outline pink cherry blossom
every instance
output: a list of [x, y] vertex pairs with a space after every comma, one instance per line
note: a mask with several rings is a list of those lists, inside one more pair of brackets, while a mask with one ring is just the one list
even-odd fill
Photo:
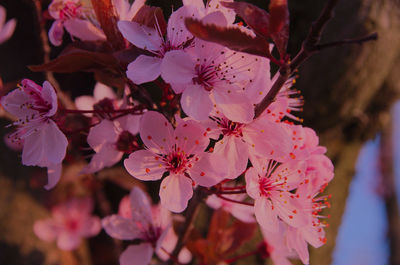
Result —
[[[257, 157], [261, 157], [273, 159], [281, 161], [283, 158], [288, 156], [292, 149], [289, 136], [284, 129], [282, 124], [269, 121], [268, 119], [259, 118], [247, 123], [241, 123], [230, 120], [221, 114], [217, 114], [211, 116], [209, 121], [203, 122], [211, 138], [218, 140], [221, 134], [223, 137], [215, 144], [212, 156], [211, 164], [226, 172], [227, 178], [234, 179], [246, 170], [249, 157], [254, 166], [257, 166]], [[222, 165], [228, 166], [224, 170]]]
[[122, 157], [124, 153], [128, 153], [128, 154], [137, 149], [137, 144], [135, 136], [139, 130], [139, 121], [141, 117], [140, 115], [133, 115], [129, 114], [111, 121], [106, 119], [102, 120], [99, 124], [90, 129], [87, 140], [90, 147], [96, 152], [87, 166], [82, 169], [81, 173], [87, 174], [96, 172], [106, 167], [110, 167], [117, 163]]
[[58, 248], [65, 250], [72, 250], [78, 248], [82, 238], [88, 238], [97, 235], [101, 229], [101, 224], [100, 219], [96, 216], [92, 216], [91, 213], [93, 210], [93, 201], [89, 198], [85, 198], [81, 199], [75, 198], [56, 206], [52, 210], [52, 217], [50, 218], [36, 221], [33, 228], [36, 235], [42, 240], [50, 242], [56, 240]]
[[[220, 45], [196, 39], [194, 47], [188, 51], [176, 50], [167, 52], [164, 57], [161, 67], [161, 76], [166, 82], [171, 84], [173, 91], [178, 94], [182, 92], [181, 104], [182, 108], [187, 115], [197, 120], [206, 120], [212, 111], [215, 105], [231, 121], [246, 123], [251, 121], [254, 116], [254, 100], [255, 95], [263, 94], [267, 87], [259, 86], [251, 86], [251, 83], [256, 81], [260, 68], [269, 72], [268, 60], [264, 58], [230, 50]], [[224, 16], [221, 12], [213, 12], [202, 19], [203, 23], [210, 24], [215, 24], [221, 26], [226, 26], [227, 22]]]
[[92, 41], [105, 40], [106, 38], [97, 21], [93, 8], [86, 1], [80, 0], [53, 0], [48, 9], [50, 14], [55, 20], [49, 31], [49, 39], [52, 44], [56, 46], [61, 46], [64, 33], [64, 28], [74, 37], [83, 40]]
[[131, 5], [129, 1], [130, 0], [112, 0], [113, 3], [120, 20], [124, 20], [131, 21], [139, 10], [144, 5], [146, 1], [144, 0], [135, 0]]
[[246, 180], [246, 188], [247, 192], [255, 201], [254, 209], [257, 222], [265, 229], [272, 231], [277, 230], [280, 219], [289, 225], [297, 228], [306, 225], [309, 219], [303, 209], [304, 205], [302, 204], [303, 200], [296, 196], [291, 192], [297, 188], [304, 178], [305, 170], [305, 163], [284, 163], [280, 164], [271, 160], [266, 163], [263, 170], [259, 171], [255, 168], [251, 168], [247, 171], [245, 176]]
[[154, 54], [154, 56], [141, 55], [128, 65], [127, 75], [129, 79], [136, 84], [140, 84], [154, 80], [161, 74], [161, 66], [165, 53], [171, 50], [181, 50], [189, 46], [193, 37], [187, 30], [184, 24], [184, 18], [187, 17], [194, 16], [194, 9], [190, 7], [182, 7], [172, 13], [168, 21], [167, 32], [165, 39], [158, 25], [156, 28], [152, 28], [130, 21], [121, 21], [118, 23], [118, 27], [124, 37], [135, 46], [148, 51]]
[[[103, 218], [102, 223], [105, 230], [111, 237], [123, 240], [141, 239], [143, 241], [138, 245], [131, 245], [120, 255], [120, 265], [128, 265], [135, 261], [134, 264], [143, 265], [148, 265], [155, 251], [162, 260], [167, 260], [169, 257], [165, 251], [172, 251], [176, 243], [177, 238], [172, 229], [172, 221], [170, 213], [164, 208], [159, 205], [155, 206], [151, 206], [151, 202], [144, 192], [139, 187], [134, 187], [131, 191], [129, 198], [125, 198], [121, 201], [119, 209], [119, 215], [113, 215]], [[181, 263], [188, 263], [191, 259], [191, 254], [187, 249], [183, 249], [178, 258]]]
[[[210, 195], [206, 201], [207, 205], [214, 209], [218, 209], [221, 208], [230, 213], [236, 218], [243, 222], [250, 223], [255, 222], [254, 215], [254, 211], [253, 207], [236, 203], [221, 199], [215, 195]], [[223, 196], [236, 201], [242, 201], [246, 198], [246, 194], [229, 194]]]
[[169, 175], [162, 180], [160, 191], [161, 204], [173, 212], [181, 212], [186, 208], [188, 201], [193, 195], [193, 185], [197, 184], [208, 187], [216, 184], [223, 179], [211, 169], [209, 159], [209, 154], [204, 152], [209, 143], [206, 130], [197, 122], [192, 120], [182, 121], [175, 130], [163, 115], [153, 111], [149, 111], [143, 115], [140, 127], [140, 136], [148, 150], [140, 150], [133, 153], [124, 162], [125, 167], [130, 174], [136, 178], [147, 181], [161, 179], [164, 173], [168, 172]]
[[[222, 1], [217, 0], [213, 0], [207, 1], [207, 2], [206, 6], [202, 0], [184, 0], [182, 1], [185, 6], [194, 6], [196, 7], [199, 14], [199, 17], [202, 18], [209, 14], [217, 11], [221, 11], [224, 15], [226, 19], [229, 24], [233, 24], [234, 20], [235, 20], [236, 14], [232, 9], [226, 8], [219, 3]], [[223, 2], [233, 2], [233, 0], [226, 0]]]
[[33, 166], [47, 167], [49, 180], [45, 188], [49, 189], [55, 186], [59, 179], [61, 174], [61, 164], [65, 156], [68, 143], [66, 136], [61, 131], [55, 122], [52, 118], [57, 113], [57, 96], [54, 89], [48, 81], [44, 82], [43, 88], [30, 80], [24, 79], [19, 88], [12, 91], [1, 99], [1, 105], [11, 114], [19, 119], [12, 124], [19, 127], [16, 132], [10, 136], [15, 141], [24, 140], [22, 156], [22, 162], [24, 165]]
[[[117, 96], [113, 90], [109, 87], [103, 84], [98, 82], [95, 86], [93, 92], [93, 96], [90, 96], [86, 95], [80, 96], [75, 99], [75, 104], [78, 110], [93, 110], [95, 104], [100, 102], [103, 100], [110, 101], [111, 106], [114, 108], [120, 107], [122, 103], [122, 102], [117, 100]], [[90, 117], [93, 115], [86, 113], [83, 115]]]
[[14, 19], [12, 19], [6, 22], [6, 11], [4, 7], [0, 5], [0, 44], [4, 43], [6, 41], [11, 37], [14, 32], [16, 25], [16, 20]]
[[275, 265], [292, 265], [288, 258], [297, 258], [296, 252], [292, 250], [287, 246], [285, 234], [287, 229], [287, 225], [280, 221], [278, 225], [277, 230], [273, 231], [263, 228], [261, 230], [264, 240], [266, 244], [266, 250]]

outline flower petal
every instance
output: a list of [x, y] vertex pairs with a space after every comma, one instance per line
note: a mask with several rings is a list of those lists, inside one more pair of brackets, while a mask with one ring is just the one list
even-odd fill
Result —
[[161, 179], [162, 175], [166, 170], [164, 165], [160, 158], [155, 154], [147, 150], [141, 150], [131, 153], [128, 158], [124, 160], [124, 165], [129, 174], [138, 179], [147, 181], [152, 180], [156, 180]]
[[48, 34], [49, 40], [54, 46], [59, 46], [62, 44], [64, 33], [64, 26], [61, 20], [55, 20], [52, 25], [50, 29]]
[[45, 219], [43, 220], [39, 220], [34, 223], [33, 230], [36, 235], [37, 236], [42, 240], [50, 242], [51, 241], [55, 240], [58, 235], [60, 231], [59, 226], [57, 226], [53, 219]]
[[58, 236], [57, 241], [57, 245], [60, 249], [69, 251], [77, 248], [78, 246], [79, 248], [80, 242], [81, 242], [80, 237], [78, 234], [74, 234], [64, 231]]
[[102, 225], [107, 234], [114, 238], [122, 240], [132, 240], [138, 238], [140, 238], [141, 231], [132, 220], [127, 219], [118, 215], [112, 215], [106, 217], [102, 219]]
[[182, 94], [181, 103], [182, 108], [187, 115], [194, 118], [194, 119], [202, 121], [207, 119], [213, 108], [213, 104], [210, 96], [211, 96], [210, 92], [206, 91], [202, 86], [198, 85], [188, 85]]
[[159, 193], [162, 205], [171, 211], [177, 213], [182, 212], [187, 206], [189, 199], [193, 196], [192, 180], [184, 175], [179, 175], [171, 174], [164, 179], [161, 184]]
[[91, 128], [88, 135], [87, 139], [88, 143], [93, 150], [97, 152], [98, 152], [102, 149], [105, 144], [110, 143], [114, 143], [117, 141], [119, 133], [118, 132], [116, 126], [115, 126], [113, 121], [108, 120], [104, 119], [97, 125]]
[[106, 36], [104, 34], [102, 30], [93, 25], [90, 21], [74, 18], [73, 19], [69, 19], [64, 22], [64, 26], [67, 31], [72, 35], [84, 41], [102, 41], [106, 40]]
[[129, 64], [126, 73], [128, 77], [132, 82], [136, 84], [140, 84], [150, 82], [156, 79], [160, 75], [161, 71], [161, 61], [160, 57], [141, 55], [134, 60], [134, 61]]
[[96, 101], [99, 101], [105, 98], [112, 99], [116, 99], [117, 97], [115, 93], [112, 88], [103, 84], [99, 82], [97, 82], [94, 88], [93, 94]]
[[130, 193], [130, 202], [132, 219], [133, 221], [142, 223], [145, 222], [148, 224], [152, 224], [153, 223], [152, 216], [152, 210], [149, 198], [148, 197], [139, 187], [135, 186], [136, 187], [133, 187]]
[[47, 190], [48, 190], [53, 188], [59, 181], [61, 176], [62, 170], [62, 163], [54, 165], [49, 165], [47, 170], [48, 178], [48, 184], [43, 187]]
[[120, 265], [149, 265], [150, 262], [153, 255], [153, 249], [150, 243], [143, 243], [142, 244], [136, 245], [130, 245], [121, 255], [119, 259], [119, 261]]
[[142, 115], [140, 126], [140, 136], [143, 142], [149, 150], [155, 153], [164, 153], [168, 151], [175, 143], [173, 139], [174, 135], [174, 131], [171, 125], [167, 119], [161, 114], [157, 112], [153, 111], [149, 111]]
[[1, 30], [0, 33], [0, 44], [4, 42], [10, 38], [14, 32], [17, 23], [16, 19], [12, 19], [8, 21]]
[[192, 80], [195, 75], [195, 64], [191, 56], [185, 52], [181, 50], [174, 50], [166, 53], [162, 61], [161, 68], [161, 75], [165, 82], [173, 84], [175, 83], [180, 84], [187, 84], [192, 83]]
[[162, 46], [162, 40], [158, 33], [154, 28], [150, 28], [146, 26], [138, 24], [139, 23], [128, 21], [118, 21], [118, 27], [122, 35], [131, 43], [137, 47], [143, 49], [147, 50], [156, 51], [160, 50]]
[[255, 204], [254, 209], [257, 222], [264, 228], [269, 231], [274, 231], [279, 228], [278, 227], [279, 223], [278, 222], [278, 217], [276, 212], [271, 202], [266, 198], [262, 196], [255, 200]]

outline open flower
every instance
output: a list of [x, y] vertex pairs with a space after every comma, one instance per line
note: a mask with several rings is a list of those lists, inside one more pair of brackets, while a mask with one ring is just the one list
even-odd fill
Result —
[[81, 172], [87, 174], [96, 172], [106, 167], [114, 166], [122, 157], [124, 153], [130, 154], [131, 153], [138, 148], [135, 136], [139, 130], [139, 121], [141, 117], [140, 115], [133, 115], [129, 114], [114, 120], [113, 121], [105, 119], [95, 126], [90, 129], [87, 140], [91, 148], [96, 152], [93, 156], [90, 162]]
[[57, 240], [57, 245], [60, 249], [67, 250], [72, 250], [78, 248], [82, 237], [83, 238], [92, 237], [99, 233], [101, 229], [100, 218], [91, 215], [93, 208], [93, 201], [89, 198], [85, 198], [81, 199], [75, 198], [57, 206], [52, 209], [52, 218], [36, 221], [34, 225], [34, 233], [42, 240], [51, 242], [52, 241]]
[[[162, 251], [171, 251], [175, 246], [177, 239], [172, 229], [172, 221], [170, 213], [159, 205], [155, 206], [151, 206], [151, 202], [144, 192], [139, 187], [134, 187], [131, 191], [129, 198], [125, 198], [121, 201], [118, 215], [112, 215], [104, 218], [102, 222], [104, 229], [111, 237], [123, 240], [129, 240], [140, 239], [141, 243], [137, 245], [131, 245], [120, 255], [120, 265], [127, 265], [133, 264], [138, 265], [148, 265], [153, 255], [154, 251], [158, 254], [161, 259], [166, 260], [170, 257]], [[187, 249], [183, 249], [178, 258], [181, 263], [188, 263], [191, 259], [191, 254]]]
[[190, 44], [190, 41], [193, 37], [184, 24], [184, 18], [194, 15], [193, 12], [193, 8], [187, 7], [180, 7], [177, 11], [173, 12], [168, 21], [167, 32], [165, 39], [159, 28], [151, 28], [132, 21], [121, 21], [118, 23], [118, 27], [124, 37], [130, 42], [137, 47], [148, 51], [154, 54], [154, 56], [141, 55], [128, 65], [127, 74], [128, 78], [137, 85], [155, 80], [161, 74], [161, 66], [165, 53], [171, 50], [182, 50]]
[[57, 113], [57, 96], [54, 89], [50, 83], [46, 81], [42, 87], [27, 79], [23, 79], [19, 88], [12, 91], [1, 99], [1, 105], [11, 114], [19, 119], [12, 124], [18, 127], [17, 131], [10, 136], [14, 141], [24, 140], [22, 156], [22, 164], [29, 166], [34, 166], [47, 167], [49, 180], [45, 188], [49, 189], [55, 186], [59, 179], [61, 174], [61, 164], [65, 156], [68, 142], [66, 137], [51, 118]]
[[6, 11], [4, 7], [0, 5], [0, 44], [1, 44], [8, 40], [12, 35], [15, 29], [16, 25], [16, 20], [14, 19], [9, 20], [6, 24]]
[[150, 111], [143, 115], [140, 126], [140, 136], [148, 150], [140, 150], [133, 153], [124, 162], [125, 167], [130, 174], [136, 178], [147, 181], [161, 179], [165, 173], [169, 173], [162, 181], [160, 189], [160, 194], [161, 204], [173, 212], [181, 212], [186, 208], [188, 201], [193, 196], [193, 185], [197, 184], [208, 187], [216, 184], [223, 179], [211, 169], [211, 167], [208, 159], [210, 154], [204, 152], [209, 143], [206, 130], [197, 121], [189, 120], [180, 122], [175, 130], [164, 116], [158, 112]]

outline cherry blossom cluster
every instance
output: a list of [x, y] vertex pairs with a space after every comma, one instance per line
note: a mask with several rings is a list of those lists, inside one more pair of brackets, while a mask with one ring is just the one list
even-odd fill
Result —
[[[1, 99], [2, 108], [17, 118], [12, 124], [17, 128], [9, 137], [10, 141], [22, 144], [22, 164], [29, 166], [46, 167], [48, 172], [48, 184], [44, 187], [51, 190], [62, 178], [62, 165], [66, 155], [72, 147], [69, 130], [64, 122], [66, 116], [80, 114], [89, 122], [87, 143], [93, 153], [79, 174], [95, 174], [105, 168], [115, 166], [122, 160], [126, 170], [133, 178], [159, 185], [159, 204], [153, 205], [148, 195], [140, 187], [134, 187], [120, 203], [118, 213], [103, 217], [101, 224], [107, 234], [114, 238], [134, 242], [120, 255], [120, 264], [149, 264], [154, 253], [162, 260], [174, 259], [182, 263], [190, 262], [193, 255], [184, 247], [177, 257], [171, 256], [178, 239], [172, 224], [187, 208], [194, 193], [200, 191], [207, 194], [207, 204], [213, 209], [222, 208], [240, 221], [247, 223], [257, 222], [263, 234], [267, 252], [276, 264], [290, 264], [288, 258], [299, 257], [305, 265], [309, 263], [308, 244], [318, 248], [326, 242], [324, 229], [327, 225], [320, 212], [329, 205], [326, 196], [320, 195], [333, 177], [333, 166], [313, 129], [301, 126], [301, 119], [295, 115], [301, 110], [303, 102], [299, 92], [293, 89], [294, 79], [289, 79], [275, 99], [261, 115], [255, 116], [255, 106], [260, 103], [270, 90], [275, 79], [272, 75], [268, 58], [232, 50], [221, 45], [196, 38], [185, 27], [185, 18], [195, 18], [204, 24], [237, 29], [251, 36], [257, 35], [241, 23], [235, 23], [236, 13], [216, 0], [210, 0], [205, 6], [202, 0], [183, 0], [183, 6], [173, 11], [167, 22], [165, 33], [156, 16], [153, 27], [132, 20], [144, 5], [144, 1], [136, 0], [132, 5], [126, 0], [112, 0], [119, 20], [117, 27], [126, 41], [127, 48], [136, 47], [144, 51], [126, 66], [126, 87], [117, 95], [113, 89], [97, 82], [92, 95], [75, 98], [76, 109], [68, 109], [58, 102], [55, 88], [47, 81], [41, 86], [28, 79], [23, 80], [19, 86]], [[49, 241], [57, 240], [58, 247], [68, 250], [78, 247], [80, 238], [94, 236], [101, 230], [100, 219], [91, 215], [94, 203], [89, 199], [76, 198], [54, 207], [51, 219], [41, 220], [35, 224], [34, 231], [41, 239]], [[57, 46], [62, 44], [65, 29], [74, 41], [94, 41], [103, 42], [107, 39], [90, 1], [72, 0], [53, 0], [48, 9], [54, 21], [49, 31], [49, 42]], [[164, 85], [171, 103], [176, 102], [177, 110], [172, 112], [161, 104], [146, 105], [133, 95], [132, 87], [144, 89], [141, 85], [150, 82]], [[0, 43], [3, 35], [1, 20], [3, 12], [0, 8]]]

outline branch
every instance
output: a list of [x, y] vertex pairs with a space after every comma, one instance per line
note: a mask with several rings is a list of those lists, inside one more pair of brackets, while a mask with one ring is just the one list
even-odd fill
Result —
[[[41, 0], [32, 0], [35, 9], [39, 27], [40, 33], [40, 39], [42, 44], [43, 56], [43, 63], [48, 63], [50, 60], [50, 55], [51, 49], [49, 45], [48, 37], [43, 18], [42, 13], [42, 7]], [[68, 95], [67, 95], [62, 91], [58, 82], [55, 78], [52, 72], [49, 71], [45, 71], [45, 78], [52, 84], [56, 91], [58, 99], [68, 108], [73, 109], [75, 108], [75, 105]]]
[[[208, 194], [201, 188], [197, 188], [194, 193], [193, 198], [190, 200], [189, 205], [186, 211], [185, 221], [181, 228], [180, 232], [179, 230], [178, 240], [174, 249], [171, 254], [172, 257], [178, 257], [181, 250], [184, 246], [186, 240], [189, 235], [190, 231], [190, 227], [191, 227], [194, 219], [197, 214], [199, 207], [200, 203], [202, 202], [204, 198], [206, 198]], [[171, 259], [167, 261], [166, 265], [171, 265], [175, 263], [175, 261]]]
[[320, 44], [321, 36], [327, 24], [334, 16], [334, 9], [340, 0], [329, 0], [325, 6], [318, 19], [313, 23], [307, 36], [302, 45], [301, 49], [295, 57], [292, 62], [284, 64], [279, 70], [279, 76], [267, 94], [259, 104], [255, 108], [255, 118], [259, 117], [269, 105], [273, 103], [277, 95], [285, 83], [301, 64], [315, 53], [326, 48], [348, 44], [355, 44], [353, 43], [361, 44], [364, 42], [377, 39], [377, 32], [359, 39], [354, 39], [338, 41], [324, 44]]

